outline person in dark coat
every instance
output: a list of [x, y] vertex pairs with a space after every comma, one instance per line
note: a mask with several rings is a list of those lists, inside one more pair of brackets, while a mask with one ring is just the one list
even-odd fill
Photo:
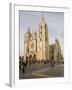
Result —
[[23, 64], [22, 73], [25, 73], [25, 66]]
[[25, 63], [23, 63], [22, 73], [25, 73]]
[[54, 68], [55, 61], [52, 59], [50, 62], [50, 67]]

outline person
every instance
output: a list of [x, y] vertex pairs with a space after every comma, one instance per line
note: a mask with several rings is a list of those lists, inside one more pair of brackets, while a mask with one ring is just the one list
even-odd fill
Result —
[[25, 73], [25, 66], [23, 64], [22, 73]]
[[23, 67], [22, 68], [22, 73], [25, 73], [25, 66], [23, 61], [22, 63]]
[[52, 59], [50, 62], [50, 67], [54, 68], [55, 61]]

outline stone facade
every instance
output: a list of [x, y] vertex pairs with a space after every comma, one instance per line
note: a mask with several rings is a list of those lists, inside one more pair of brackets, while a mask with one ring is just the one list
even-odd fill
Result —
[[53, 59], [58, 61], [63, 59], [62, 58], [61, 48], [58, 40], [56, 38], [55, 44], [51, 45], [49, 45], [48, 29], [48, 25], [47, 25], [44, 17], [42, 15], [41, 21], [38, 27], [38, 30], [36, 32], [32, 32], [32, 34], [29, 27], [28, 30], [24, 35], [24, 60], [30, 61], [35, 60], [41, 60], [39, 61], [44, 60], [49, 60]]
[[49, 45], [49, 51], [50, 55], [49, 53], [49, 59], [52, 60], [52, 59], [56, 61], [57, 62], [62, 62], [63, 60], [63, 58], [60, 45], [58, 40], [56, 38], [55, 43], [56, 44]]

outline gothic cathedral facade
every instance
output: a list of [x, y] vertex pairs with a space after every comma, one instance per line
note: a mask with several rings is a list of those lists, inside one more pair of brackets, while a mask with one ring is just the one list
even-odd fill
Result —
[[30, 61], [35, 60], [41, 60], [39, 61], [43, 60], [41, 61], [45, 60], [49, 60], [53, 59], [57, 61], [62, 61], [63, 59], [63, 58], [60, 45], [58, 40], [56, 38], [55, 43], [56, 44], [49, 45], [49, 38], [48, 33], [49, 35], [48, 30], [48, 26], [45, 20], [44, 16], [42, 16], [41, 19], [41, 21], [38, 27], [38, 30], [36, 32], [32, 32], [32, 34], [29, 27], [28, 26], [28, 30], [29, 31], [25, 32], [24, 37], [24, 60]]

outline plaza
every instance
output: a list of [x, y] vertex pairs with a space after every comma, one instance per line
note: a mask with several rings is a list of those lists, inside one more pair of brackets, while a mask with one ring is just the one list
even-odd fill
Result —
[[36, 64], [27, 65], [27, 67], [25, 69], [25, 73], [19, 72], [19, 77], [20, 79], [24, 79], [37, 78], [53, 78], [57, 77], [55, 78], [60, 77], [64, 77], [64, 64], [60, 64], [59, 62], [59, 64], [55, 64], [53, 69], [52, 66], [51, 68], [49, 63], [46, 64], [42, 63], [34, 63]]

